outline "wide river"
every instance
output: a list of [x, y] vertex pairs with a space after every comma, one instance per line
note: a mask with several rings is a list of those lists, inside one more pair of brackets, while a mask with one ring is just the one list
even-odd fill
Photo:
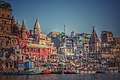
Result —
[[120, 80], [120, 74], [50, 74], [46, 75], [3, 75], [5, 76], [1, 75], [0, 76], [0, 80]]

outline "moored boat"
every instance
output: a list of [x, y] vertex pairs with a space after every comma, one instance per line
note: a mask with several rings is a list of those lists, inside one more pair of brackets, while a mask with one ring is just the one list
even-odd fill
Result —
[[64, 74], [77, 74], [75, 71], [71, 70], [64, 70]]
[[62, 74], [62, 70], [56, 70], [58, 71], [55, 70], [51, 73], [54, 74]]
[[43, 70], [41, 74], [50, 74], [54, 72], [54, 69], [49, 69], [51, 70]]
[[55, 70], [51, 73], [54, 74], [62, 74], [62, 69], [58, 67], [53, 69]]
[[43, 71], [41, 70], [37, 70], [35, 71], [26, 71], [14, 72], [0, 72], [1, 75], [36, 75], [41, 73]]

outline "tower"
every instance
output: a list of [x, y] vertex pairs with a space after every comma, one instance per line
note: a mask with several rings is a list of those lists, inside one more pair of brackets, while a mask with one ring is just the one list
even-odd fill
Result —
[[26, 26], [24, 22], [24, 21], [23, 19], [21, 30], [21, 39], [24, 40], [27, 38], [27, 33]]
[[93, 30], [91, 35], [90, 38], [89, 45], [90, 43], [90, 49], [89, 47], [90, 51], [90, 52], [95, 53], [99, 53], [100, 51], [100, 41], [95, 30], [95, 27], [93, 25]]
[[40, 23], [39, 22], [37, 18], [34, 26], [34, 31], [33, 29], [34, 34], [39, 35], [40, 35], [41, 31], [40, 27]]

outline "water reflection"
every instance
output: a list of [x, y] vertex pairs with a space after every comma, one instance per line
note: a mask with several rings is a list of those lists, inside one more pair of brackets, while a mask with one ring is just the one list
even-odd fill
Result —
[[47, 75], [5, 75], [7, 76], [3, 75], [5, 76], [0, 76], [0, 80], [119, 80], [120, 78], [120, 74], [51, 74]]

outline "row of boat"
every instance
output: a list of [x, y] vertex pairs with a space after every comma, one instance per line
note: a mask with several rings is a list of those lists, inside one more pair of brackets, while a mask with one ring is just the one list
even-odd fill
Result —
[[33, 75], [46, 74], [76, 74], [74, 71], [70, 70], [66, 70], [63, 72], [62, 70], [56, 71], [52, 69], [50, 70], [40, 70], [32, 71], [28, 71], [14, 72], [0, 72], [0, 75]]
[[[15, 71], [7, 72], [0, 72], [0, 75], [34, 75], [47, 74], [72, 74], [85, 73], [109, 73], [110, 71], [109, 72], [101, 70], [103, 71], [100, 70], [98, 71], [92, 71], [94, 70], [88, 71], [82, 70], [78, 72], [76, 71], [78, 70], [66, 69], [61, 68], [58, 68], [54, 69], [48, 69], [44, 70], [40, 69], [34, 70], [35, 69], [30, 70], [20, 71], [13, 72]], [[111, 73], [114, 73], [119, 72], [117, 70], [113, 70], [115, 71]], [[111, 71], [113, 71], [112, 69]]]
[[71, 70], [57, 70], [59, 71], [54, 70], [50, 69], [52, 70], [45, 70], [41, 73], [44, 74], [77, 74], [75, 71]]

